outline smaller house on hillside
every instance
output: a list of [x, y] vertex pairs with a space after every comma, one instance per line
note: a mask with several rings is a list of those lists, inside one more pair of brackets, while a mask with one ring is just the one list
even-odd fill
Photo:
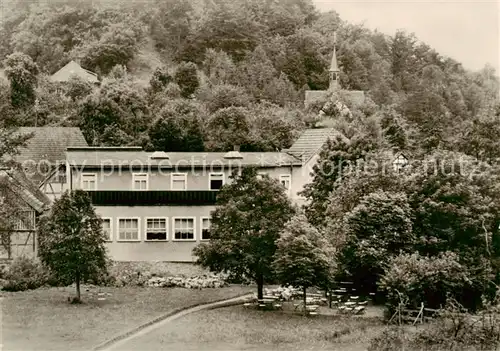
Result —
[[57, 198], [60, 194], [66, 190], [66, 173], [60, 167], [66, 163], [66, 149], [69, 147], [86, 147], [88, 145], [80, 129], [75, 127], [23, 127], [18, 130], [23, 135], [28, 134], [32, 134], [25, 147], [21, 148], [19, 154], [14, 158], [22, 167], [26, 175], [34, 184], [39, 185], [44, 193], [52, 199]]
[[21, 256], [25, 256], [32, 257], [36, 255], [37, 249], [36, 230], [38, 219], [50, 206], [50, 199], [34, 184], [28, 179], [22, 171], [10, 168], [8, 169], [0, 169], [0, 200], [8, 218], [0, 218], [0, 258], [13, 258]]
[[83, 80], [93, 84], [99, 84], [98, 74], [87, 70], [81, 67], [76, 61], [71, 61], [51, 76], [50, 79], [54, 82], [68, 82], [71, 77], [75, 76]]

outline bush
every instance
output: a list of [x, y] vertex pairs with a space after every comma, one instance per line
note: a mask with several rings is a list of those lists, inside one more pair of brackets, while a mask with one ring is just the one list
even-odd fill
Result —
[[446, 304], [446, 300], [450, 297], [455, 299], [469, 309], [474, 310], [481, 305], [481, 298], [489, 283], [487, 274], [482, 274], [477, 269], [471, 274], [471, 269], [460, 263], [456, 254], [448, 252], [436, 257], [423, 257], [418, 254], [406, 255], [399, 255], [391, 260], [385, 273], [380, 282], [380, 287], [387, 295], [387, 304], [390, 314], [394, 312], [401, 301], [407, 301], [407, 307], [417, 310], [422, 302], [427, 308], [440, 308]]
[[411, 345], [414, 349], [437, 350], [462, 350], [466, 349], [485, 350], [497, 350], [500, 345], [500, 311], [498, 305], [487, 304], [487, 308], [478, 315], [471, 315], [458, 303], [450, 298], [447, 303], [444, 309], [439, 312], [439, 316], [429, 327], [422, 330], [412, 341]]
[[440, 310], [436, 319], [418, 331], [411, 332], [404, 326], [390, 327], [378, 336], [371, 340], [369, 351], [405, 350], [410, 351], [439, 351], [446, 350], [453, 351], [498, 350], [500, 346], [500, 311], [497, 300], [494, 304], [485, 303], [486, 308], [479, 315], [473, 315], [469, 313], [456, 301], [449, 299], [444, 309]]
[[54, 280], [51, 276], [49, 272], [38, 260], [26, 257], [19, 257], [14, 259], [6, 271], [4, 277], [5, 281], [4, 282], [3, 290], [8, 291], [22, 291], [30, 289], [35, 289], [48, 284], [55, 284]]

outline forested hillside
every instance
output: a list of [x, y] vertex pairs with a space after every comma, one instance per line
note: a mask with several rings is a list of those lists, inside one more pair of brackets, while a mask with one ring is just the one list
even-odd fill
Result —
[[[4, 126], [31, 126], [56, 125], [79, 126], [91, 145], [142, 145], [148, 149], [176, 151], [225, 150], [238, 143], [243, 150], [274, 150], [289, 147], [300, 131], [317, 118], [319, 111], [334, 117], [339, 113], [324, 101], [305, 110], [303, 102], [305, 89], [322, 90], [328, 88], [328, 69], [333, 47], [333, 34], [337, 32], [337, 50], [343, 89], [365, 90], [367, 98], [362, 107], [345, 101], [356, 123], [350, 126], [365, 125], [378, 138], [395, 147], [414, 150], [428, 151], [439, 147], [463, 152], [485, 159], [496, 158], [500, 152], [496, 140], [500, 131], [498, 102], [499, 83], [492, 68], [486, 67], [478, 72], [468, 72], [457, 62], [441, 55], [411, 34], [401, 31], [390, 36], [342, 21], [336, 13], [319, 13], [309, 0], [150, 0], [134, 2], [121, 0], [83, 1], [56, 0], [38, 3], [10, 0], [5, 2], [0, 31], [0, 53], [6, 78], [0, 86], [0, 115]], [[77, 60], [84, 68], [100, 74], [102, 84], [98, 88], [76, 79], [65, 85], [52, 82], [47, 78], [71, 60]], [[341, 94], [328, 98], [342, 100]]]

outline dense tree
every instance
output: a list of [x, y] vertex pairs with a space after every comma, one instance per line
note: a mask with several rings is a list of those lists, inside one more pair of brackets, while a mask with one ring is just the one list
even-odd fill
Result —
[[19, 52], [17, 52], [8, 56], [3, 63], [5, 66], [5, 73], [10, 82], [11, 98], [12, 106], [16, 108], [24, 108], [32, 106], [35, 102], [36, 97], [35, 94], [35, 89], [37, 82], [38, 67], [29, 56]]
[[340, 133], [332, 141], [330, 138], [320, 152], [318, 161], [313, 168], [313, 179], [311, 183], [306, 185], [303, 191], [303, 195], [310, 201], [306, 208], [306, 214], [310, 222], [315, 225], [320, 225], [324, 224], [325, 218], [324, 214], [328, 204], [328, 198], [330, 194], [336, 187], [340, 186], [344, 176], [353, 171], [357, 161], [363, 158], [374, 146], [370, 140], [359, 134], [350, 139]]
[[289, 199], [278, 182], [268, 177], [257, 178], [256, 168], [243, 168], [240, 176], [222, 188], [217, 198], [217, 206], [211, 217], [211, 239], [209, 243], [204, 243], [195, 248], [194, 253], [198, 258], [198, 263], [214, 271], [231, 273], [235, 277], [251, 279], [257, 284], [259, 300], [263, 298], [263, 284], [274, 277], [272, 266], [273, 257], [276, 251], [276, 242], [283, 227], [293, 216], [294, 210]]
[[392, 148], [398, 151], [404, 150], [408, 145], [408, 139], [405, 131], [402, 125], [401, 121], [402, 117], [395, 111], [392, 109], [385, 109], [380, 112], [381, 122], [381, 126], [383, 130], [385, 138]]
[[205, 54], [205, 58], [202, 65], [204, 73], [205, 73], [211, 85], [237, 84], [236, 67], [233, 61], [229, 55], [223, 51], [216, 51], [213, 49], [208, 49]]
[[178, 151], [193, 152], [204, 151], [204, 144], [201, 121], [196, 107], [182, 101], [178, 101], [167, 105], [159, 112], [159, 116], [156, 122], [150, 127], [148, 132], [151, 148], [157, 151]]
[[38, 232], [39, 244], [39, 254], [41, 259], [61, 281], [76, 283], [76, 296], [73, 301], [79, 303], [81, 300], [80, 283], [96, 279], [107, 270], [107, 260], [105, 244], [105, 236], [102, 230], [102, 223], [100, 217], [96, 214], [89, 197], [84, 191], [78, 190], [73, 192], [66, 192], [55, 202], [49, 215], [41, 221]]
[[307, 222], [307, 218], [303, 215], [299, 215], [293, 217], [285, 226], [277, 242], [277, 248], [273, 265], [278, 281], [283, 285], [289, 285], [303, 288], [304, 312], [306, 314], [306, 290], [311, 287], [319, 287], [323, 288], [330, 285], [330, 282], [333, 276], [333, 262], [334, 254], [333, 249], [329, 243], [317, 229]]
[[240, 107], [227, 107], [229, 108], [220, 109], [211, 116], [208, 122], [207, 129], [208, 138], [207, 147], [213, 151], [228, 151], [232, 150], [234, 146], [240, 146], [243, 152], [252, 147], [252, 142], [250, 138], [250, 126], [248, 118], [249, 111]]
[[84, 67], [102, 74], [106, 74], [110, 72], [113, 67], [117, 65], [128, 65], [138, 51], [138, 42], [140, 41], [142, 34], [140, 25], [137, 23], [117, 23], [109, 26], [106, 31], [98, 41], [91, 42], [80, 49], [81, 54], [81, 62]]
[[[115, 79], [105, 80], [102, 84], [100, 89], [96, 90], [79, 104], [77, 115], [77, 124], [81, 129], [90, 145], [102, 145], [117, 146], [125, 144], [134, 143], [136, 139], [146, 132], [150, 119], [145, 90], [140, 87], [137, 87], [132, 80], [125, 78], [117, 80]], [[115, 144], [115, 138], [109, 138], [110, 134], [103, 134], [106, 127], [114, 125], [127, 136], [125, 140], [118, 138], [120, 144]]]
[[150, 29], [151, 35], [157, 49], [173, 58], [177, 56], [183, 49], [188, 38], [192, 31], [193, 12], [192, 4], [186, 0], [169, 0], [167, 1], [160, 1], [152, 18], [150, 24]]
[[183, 51], [177, 55], [179, 61], [191, 61], [197, 63], [201, 63], [204, 59], [204, 55], [207, 49], [221, 50], [225, 52], [237, 61], [241, 60], [245, 55], [246, 51], [252, 50], [256, 47], [262, 32], [262, 27], [253, 16], [249, 16], [247, 12], [242, 10], [245, 6], [243, 1], [216, 0], [209, 2], [204, 2], [203, 14], [198, 21], [196, 25], [196, 30], [188, 37]]
[[495, 182], [498, 177], [498, 173], [496, 169], [471, 157], [457, 153], [440, 151], [432, 154], [414, 165], [414, 176], [406, 183], [410, 204], [413, 209], [415, 218], [413, 225], [415, 235], [421, 238], [419, 249], [423, 254], [432, 255], [445, 251], [453, 251], [470, 264], [482, 256], [488, 257], [492, 253], [491, 249], [492, 238], [498, 235], [498, 223], [500, 216], [500, 210]]
[[166, 67], [158, 67], [154, 72], [150, 80], [150, 85], [153, 92], [158, 92], [164, 89], [173, 79], [169, 73]]
[[200, 89], [198, 93], [198, 98], [206, 103], [207, 108], [210, 113], [213, 113], [221, 109], [231, 107], [247, 107], [251, 104], [252, 99], [242, 87], [225, 84], [222, 85], [206, 86]]
[[405, 194], [378, 191], [370, 194], [361, 199], [360, 203], [350, 212], [344, 216], [345, 246], [341, 248], [338, 258], [339, 262], [339, 275], [343, 278], [353, 282], [357, 288], [364, 292], [375, 292], [378, 280], [384, 272], [385, 266], [389, 259], [403, 252], [410, 252], [413, 248], [416, 240], [413, 235], [412, 226], [412, 211]]
[[453, 140], [458, 150], [464, 153], [474, 157], [482, 161], [492, 164], [497, 164], [500, 157], [500, 145], [498, 145], [498, 140], [496, 136], [500, 131], [500, 106], [497, 106], [486, 109], [480, 112], [477, 116], [470, 120], [466, 120], [457, 126], [456, 138]]
[[189, 98], [195, 92], [199, 85], [199, 80], [197, 74], [197, 68], [195, 64], [191, 62], [182, 62], [177, 69], [174, 76], [174, 79], [181, 89], [181, 96], [185, 98]]

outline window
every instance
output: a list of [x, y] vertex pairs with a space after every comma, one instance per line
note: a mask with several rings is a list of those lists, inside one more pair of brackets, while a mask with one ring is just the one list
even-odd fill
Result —
[[146, 241], [167, 241], [167, 218], [146, 218]]
[[195, 240], [194, 229], [194, 218], [174, 218], [174, 240], [183, 241], [181, 240], [191, 241]]
[[134, 174], [133, 175], [133, 190], [147, 190], [148, 188], [148, 174], [144, 173], [136, 173]]
[[174, 190], [186, 190], [187, 177], [187, 173], [173, 173], [171, 176], [171, 189]]
[[285, 188], [286, 190], [290, 190], [291, 188], [291, 175], [280, 175], [280, 179], [279, 177], [280, 182]]
[[118, 220], [118, 241], [140, 241], [139, 232], [139, 218], [122, 218]]
[[393, 167], [395, 172], [399, 172], [403, 170], [408, 164], [408, 159], [403, 155], [399, 155], [393, 162]]
[[257, 177], [257, 179], [261, 179], [268, 176], [270, 175], [266, 172], [258, 172]]
[[210, 190], [217, 190], [221, 189], [224, 184], [224, 174], [222, 173], [210, 173], [209, 176], [209, 182]]
[[102, 225], [104, 236], [106, 237], [106, 241], [112, 241], [112, 223], [110, 218], [102, 218]]
[[97, 174], [93, 173], [82, 173], [81, 176], [81, 188], [84, 190], [96, 190], [97, 188]]
[[209, 240], [210, 238], [210, 218], [202, 218], [202, 221], [201, 240]]

